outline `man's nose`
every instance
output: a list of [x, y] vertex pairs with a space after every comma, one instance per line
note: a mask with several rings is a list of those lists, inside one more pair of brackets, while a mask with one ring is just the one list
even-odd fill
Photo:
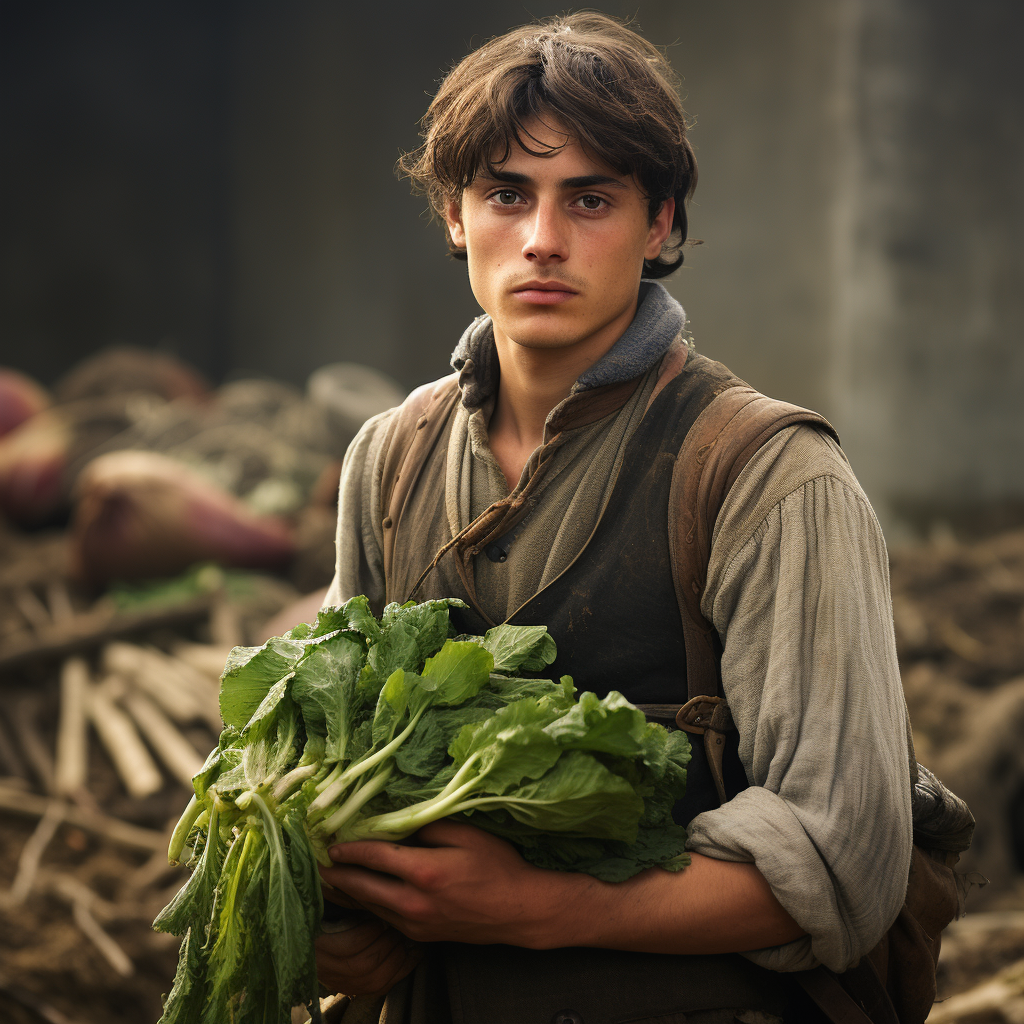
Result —
[[554, 260], [565, 260], [568, 255], [568, 231], [561, 211], [557, 203], [541, 201], [537, 203], [532, 217], [529, 222], [529, 231], [522, 250], [524, 257], [531, 261], [543, 263]]

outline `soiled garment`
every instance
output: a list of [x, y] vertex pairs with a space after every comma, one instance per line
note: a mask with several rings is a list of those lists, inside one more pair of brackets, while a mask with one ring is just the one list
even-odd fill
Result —
[[[780, 433], [753, 457], [728, 493], [716, 523], [702, 608], [723, 640], [722, 684], [741, 737], [739, 753], [750, 787], [719, 808], [698, 815], [691, 823], [689, 849], [720, 859], [755, 863], [784, 907], [808, 934], [794, 943], [746, 954], [760, 965], [785, 972], [823, 964], [841, 972], [874, 946], [902, 906], [909, 869], [912, 833], [906, 709], [895, 654], [885, 546], [876, 519], [840, 448], [811, 426], [794, 426]], [[510, 564], [477, 566], [477, 598], [497, 622], [514, 609], [518, 600], [585, 542], [589, 531], [579, 530], [560, 549], [551, 524], [564, 522], [575, 501], [575, 515], [600, 516], [613, 470], [657, 380], [658, 365], [652, 365], [618, 413], [563, 433], [553, 451], [559, 471], [549, 474], [540, 503], [510, 551]], [[340, 497], [337, 571], [326, 604], [365, 592], [379, 609], [384, 594], [379, 507], [382, 438], [390, 413], [367, 423], [346, 457]], [[508, 490], [485, 441], [491, 387], [482, 387], [456, 416], [447, 453], [446, 508], [454, 529]], [[537, 460], [531, 459], [518, 486], [523, 486]]]

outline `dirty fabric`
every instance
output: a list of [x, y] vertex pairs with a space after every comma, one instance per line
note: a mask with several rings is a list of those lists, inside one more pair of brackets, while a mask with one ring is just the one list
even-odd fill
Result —
[[[788, 972], [823, 964], [841, 972], [874, 946], [902, 905], [910, 859], [911, 831], [906, 711], [895, 655], [885, 547], [876, 519], [841, 450], [815, 429], [804, 424], [784, 430], [752, 458], [728, 494], [717, 520], [702, 608], [724, 641], [723, 685], [742, 739], [739, 754], [751, 786], [722, 807], [700, 815], [692, 821], [690, 849], [720, 859], [755, 863], [784, 907], [809, 934], [793, 943], [747, 954], [761, 966]], [[655, 384], [658, 358], [672, 341], [665, 331], [651, 348], [662, 347], [619, 412], [563, 434], [554, 450], [558, 468], [544, 484], [551, 509], [539, 505], [510, 549], [508, 562], [484, 566], [485, 554], [477, 556], [476, 579], [480, 600], [498, 622], [584, 544], [607, 496], [615, 465]], [[337, 603], [358, 592], [383, 601], [379, 497], [382, 437], [390, 413], [369, 421], [349, 450], [341, 486], [337, 573], [326, 603]], [[498, 367], [482, 318], [473, 327], [477, 342], [471, 388], [466, 382], [450, 445], [438, 458], [452, 458], [445, 489], [450, 527], [462, 524], [507, 488], [486, 443], [486, 422]], [[621, 372], [636, 374], [637, 363], [627, 361]], [[583, 527], [562, 525], [579, 515]]]

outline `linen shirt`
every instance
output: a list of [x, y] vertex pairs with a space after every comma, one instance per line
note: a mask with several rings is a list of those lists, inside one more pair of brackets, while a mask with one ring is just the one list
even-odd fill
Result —
[[[885, 545], [877, 521], [839, 446], [815, 428], [802, 424], [783, 430], [754, 455], [728, 493], [715, 523], [702, 610], [723, 640], [722, 682], [740, 737], [739, 755], [750, 788], [690, 822], [688, 849], [723, 860], [754, 862], [782, 905], [808, 934], [792, 943], [745, 954], [762, 966], [786, 972], [822, 964], [841, 972], [872, 948], [899, 912], [906, 890], [912, 841], [907, 713], [895, 653]], [[643, 338], [633, 327], [589, 373], [596, 386], [634, 377], [644, 362], [638, 387], [618, 410], [592, 423], [544, 435], [549, 460], [539, 502], [501, 564], [478, 555], [475, 579], [479, 604], [500, 622], [575, 556], [605, 507], [617, 465], [653, 391], [677, 316], [662, 316]], [[497, 384], [496, 360], [486, 318], [474, 322], [456, 353], [474, 353], [446, 449], [435, 457], [446, 458], [444, 514], [436, 523], [446, 539], [509, 490], [487, 443], [486, 429]], [[348, 450], [341, 482], [336, 574], [325, 604], [365, 592], [379, 612], [384, 592], [379, 486], [388, 412], [368, 422]], [[646, 292], [646, 303], [670, 309], [667, 294], [659, 286]], [[540, 461], [535, 452], [516, 488], [524, 487]], [[575, 395], [589, 386], [581, 376]]]

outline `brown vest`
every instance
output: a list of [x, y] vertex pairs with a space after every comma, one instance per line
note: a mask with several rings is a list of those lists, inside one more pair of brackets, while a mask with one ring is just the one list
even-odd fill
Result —
[[[567, 569], [510, 616], [515, 624], [546, 624], [559, 646], [552, 672], [572, 674], [579, 687], [602, 695], [615, 688], [654, 717], [667, 717], [705, 738], [694, 745], [685, 798], [674, 811], [681, 824], [747, 785], [726, 705], [719, 707], [721, 650], [716, 633], [700, 611], [715, 518], [729, 488], [754, 452], [778, 431], [796, 422], [812, 423], [835, 437], [834, 429], [818, 414], [760, 396], [718, 363], [690, 350], [681, 368], [660, 385], [630, 443], [607, 506], [587, 543]], [[840, 979], [821, 968], [795, 978], [762, 969], [737, 954], [685, 957], [589, 949], [527, 950], [513, 947], [447, 945], [433, 952], [443, 960], [454, 1024], [526, 1024], [552, 1020], [673, 1024], [693, 1012], [720, 1008], [759, 1009], [794, 1021], [822, 1020], [804, 990], [838, 1022], [896, 1021], [895, 1001], [901, 1021], [923, 1021], [934, 995], [934, 967], [940, 929], [957, 913], [956, 884], [944, 858], [915, 849], [907, 907], [876, 950]], [[388, 601], [460, 596], [471, 608], [452, 616], [462, 630], [478, 632], [491, 623], [473, 597], [471, 561], [522, 525], [530, 510], [530, 489], [494, 505], [432, 557], [416, 547], [417, 524], [404, 515], [416, 486], [444, 487], [432, 451], [446, 441], [459, 392], [453, 376], [412, 394], [390, 425], [382, 482], [385, 573]], [[454, 560], [457, 574], [433, 572], [445, 558]], [[925, 893], [928, 915], [910, 897]]]

